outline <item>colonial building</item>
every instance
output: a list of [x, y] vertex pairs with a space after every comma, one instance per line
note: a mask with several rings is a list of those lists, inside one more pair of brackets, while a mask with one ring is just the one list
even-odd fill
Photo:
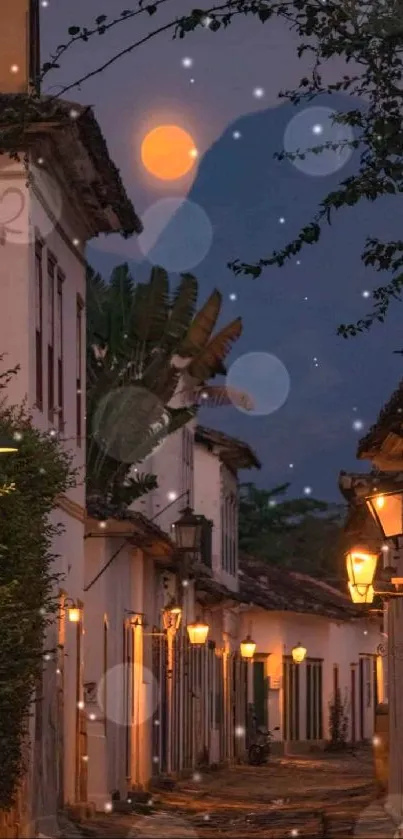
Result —
[[17, 405], [25, 400], [38, 427], [62, 439], [72, 455], [78, 478], [76, 488], [60, 501], [53, 518], [63, 527], [54, 549], [57, 558], [53, 572], [60, 576], [60, 618], [49, 631], [48, 649], [58, 649], [58, 655], [45, 661], [32, 719], [33, 756], [30, 764], [32, 821], [43, 833], [50, 832], [58, 807], [86, 796], [86, 722], [82, 708], [84, 545], [85, 471], [85, 264], [84, 249], [87, 241], [101, 233], [133, 233], [142, 227], [125, 192], [91, 108], [39, 95], [39, 13], [37, 0], [3, 0], [0, 33], [0, 111], [1, 133], [0, 176], [0, 302], [1, 348], [7, 367], [19, 366], [18, 374], [11, 382], [7, 398]]
[[[403, 381], [383, 408], [376, 422], [369, 432], [359, 443], [357, 457], [361, 460], [369, 460], [373, 465], [375, 474], [371, 481], [373, 493], [375, 482], [379, 491], [395, 493], [396, 503], [394, 521], [394, 538], [386, 539], [387, 557], [387, 564], [397, 579], [403, 577], [403, 566], [402, 543], [403, 521], [401, 500], [403, 489], [403, 439], [402, 435], [403, 419]], [[403, 716], [401, 697], [403, 682], [403, 657], [401, 651], [403, 647], [403, 598], [399, 596], [392, 596], [384, 601], [388, 678], [389, 746], [389, 775], [387, 808], [399, 825], [403, 818]], [[401, 588], [394, 593], [401, 593]]]
[[[160, 481], [154, 498], [146, 499], [146, 505], [157, 511], [149, 519], [137, 511], [121, 511], [92, 505], [88, 510], [85, 550], [85, 711], [88, 722], [88, 800], [100, 808], [109, 808], [112, 796], [124, 798], [159, 776], [189, 770], [199, 765], [230, 759], [244, 751], [247, 694], [237, 688], [246, 682], [247, 669], [239, 654], [239, 642], [232, 643], [235, 614], [233, 607], [239, 605], [238, 551], [237, 544], [238, 469], [260, 466], [248, 445], [208, 428], [189, 426], [172, 435], [154, 456], [153, 466]], [[179, 547], [175, 537], [175, 523], [191, 498], [201, 530], [199, 550], [193, 557]], [[206, 644], [192, 646], [186, 627], [203, 621], [210, 635]], [[202, 602], [206, 595], [202, 585], [199, 599], [199, 582], [205, 578], [214, 584], [213, 602]], [[242, 727], [242, 737], [236, 736], [235, 730]]]

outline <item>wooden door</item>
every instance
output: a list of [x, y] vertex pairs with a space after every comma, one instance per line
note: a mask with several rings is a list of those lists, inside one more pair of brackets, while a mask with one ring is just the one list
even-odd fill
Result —
[[322, 660], [316, 659], [308, 659], [306, 663], [306, 736], [307, 740], [321, 740], [323, 737], [323, 689], [322, 666]]
[[292, 741], [299, 740], [299, 726], [300, 708], [299, 693], [300, 689], [299, 680], [299, 665], [295, 664], [291, 657], [285, 656], [283, 658], [283, 739], [287, 741]]
[[258, 661], [253, 661], [253, 687], [255, 722], [257, 727], [261, 726], [266, 727], [268, 726], [268, 713], [267, 690], [267, 680], [265, 677], [265, 662], [257, 660]]

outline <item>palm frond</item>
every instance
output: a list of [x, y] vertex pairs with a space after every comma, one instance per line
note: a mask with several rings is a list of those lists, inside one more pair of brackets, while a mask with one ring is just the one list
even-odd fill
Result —
[[242, 332], [242, 319], [239, 317], [233, 321], [218, 332], [201, 352], [188, 365], [187, 369], [192, 378], [200, 382], [204, 382], [217, 371], [217, 366], [221, 364], [230, 351], [234, 342], [239, 339]]
[[254, 403], [250, 396], [245, 392], [223, 385], [205, 385], [207, 386], [198, 387], [189, 392], [189, 398], [199, 407], [220, 407], [232, 405], [235, 407], [240, 408], [246, 411], [252, 411], [254, 408]]
[[187, 273], [182, 275], [178, 286], [174, 294], [170, 311], [170, 315], [166, 324], [165, 332], [161, 342], [163, 347], [168, 349], [173, 353], [177, 353], [179, 348], [187, 333], [194, 315], [197, 302], [198, 288], [198, 280], [192, 275]]
[[222, 301], [222, 295], [218, 290], [214, 290], [200, 310], [196, 314], [180, 347], [179, 354], [183, 357], [195, 357], [208, 344], [220, 313]]
[[151, 271], [149, 282], [138, 285], [135, 290], [131, 326], [130, 332], [137, 341], [145, 344], [158, 345], [164, 334], [169, 314], [169, 285], [167, 272], [163, 268], [156, 266]]

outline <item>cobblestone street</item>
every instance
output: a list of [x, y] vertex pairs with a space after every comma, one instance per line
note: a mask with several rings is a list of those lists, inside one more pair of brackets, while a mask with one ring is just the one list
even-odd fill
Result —
[[273, 757], [267, 766], [259, 767], [239, 766], [229, 769], [197, 774], [192, 778], [179, 782], [173, 791], [153, 794], [154, 811], [148, 815], [100, 815], [80, 826], [84, 835], [109, 839], [132, 839], [144, 837], [175, 837], [179, 839], [216, 839], [220, 837], [235, 836], [241, 839], [252, 836], [280, 839], [287, 837], [342, 837], [346, 836], [392, 838], [396, 829], [384, 814], [381, 801], [377, 798], [373, 777], [372, 756], [368, 751], [340, 758], [328, 756], [288, 758]]

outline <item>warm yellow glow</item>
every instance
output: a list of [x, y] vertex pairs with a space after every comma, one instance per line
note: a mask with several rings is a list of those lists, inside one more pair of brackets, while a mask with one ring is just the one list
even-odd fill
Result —
[[382, 534], [384, 539], [393, 538], [399, 536], [403, 533], [403, 491], [399, 491], [380, 494], [366, 498], [366, 503]]
[[79, 623], [81, 618], [81, 612], [80, 608], [76, 607], [71, 607], [68, 609], [68, 613], [69, 621], [73, 623]]
[[188, 132], [176, 125], [161, 125], [149, 132], [143, 140], [141, 148], [141, 160], [146, 170], [157, 178], [168, 181], [177, 179], [187, 174], [193, 167], [197, 156], [194, 141]]
[[209, 626], [205, 624], [200, 621], [197, 621], [193, 624], [188, 624], [187, 629], [188, 633], [191, 644], [198, 645], [202, 645], [206, 642], [209, 631]]
[[348, 585], [351, 598], [352, 602], [358, 604], [368, 604], [372, 603], [375, 595], [374, 589], [372, 585], [359, 587], [349, 582]]
[[240, 651], [242, 658], [247, 659], [252, 659], [254, 655], [256, 648], [256, 644], [249, 635], [240, 643]]
[[294, 663], [298, 664], [303, 662], [305, 658], [308, 650], [299, 643], [297, 646], [292, 649], [292, 656]]

